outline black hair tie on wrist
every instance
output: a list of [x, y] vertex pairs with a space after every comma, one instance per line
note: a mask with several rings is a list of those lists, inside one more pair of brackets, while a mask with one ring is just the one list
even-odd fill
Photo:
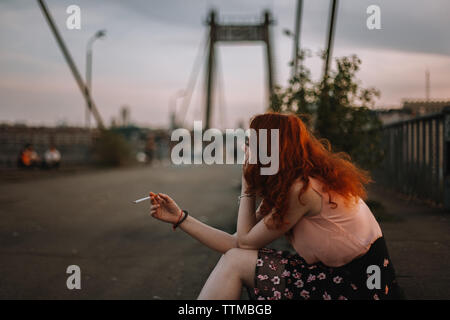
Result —
[[182, 210], [182, 211], [184, 214], [183, 218], [176, 224], [175, 224], [173, 228], [175, 229], [186, 219], [189, 214], [186, 210]]

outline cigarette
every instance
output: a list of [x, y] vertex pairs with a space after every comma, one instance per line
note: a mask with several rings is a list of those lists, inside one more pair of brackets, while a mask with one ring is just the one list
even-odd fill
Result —
[[150, 196], [148, 196], [134, 201], [132, 202], [136, 204], [146, 200], [150, 199]]

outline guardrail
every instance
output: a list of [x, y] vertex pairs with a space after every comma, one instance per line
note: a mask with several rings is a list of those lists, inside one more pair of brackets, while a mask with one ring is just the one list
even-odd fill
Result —
[[385, 158], [375, 173], [377, 181], [387, 186], [409, 195], [416, 196], [422, 199], [430, 200], [439, 205], [443, 205], [446, 209], [450, 209], [450, 181], [449, 177], [450, 145], [450, 107], [445, 107], [441, 113], [432, 114], [383, 126], [382, 138]]

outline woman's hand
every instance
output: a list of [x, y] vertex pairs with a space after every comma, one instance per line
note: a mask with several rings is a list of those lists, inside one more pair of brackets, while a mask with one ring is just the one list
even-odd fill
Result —
[[244, 170], [243, 170], [241, 178], [241, 194], [249, 194], [249, 189], [248, 184], [245, 178], [244, 174]]
[[150, 209], [151, 216], [155, 218], [164, 222], [175, 224], [179, 219], [181, 214], [182, 214], [181, 210], [172, 198], [165, 194], [160, 193], [156, 194], [150, 191], [151, 207], [151, 211]]
[[249, 189], [248, 184], [245, 178], [244, 173], [248, 164], [249, 164], [250, 156], [250, 150], [249, 141], [250, 140], [246, 139], [244, 147], [245, 156], [245, 160], [243, 166], [242, 166], [241, 185], [241, 193], [247, 194], [248, 192], [249, 194]]

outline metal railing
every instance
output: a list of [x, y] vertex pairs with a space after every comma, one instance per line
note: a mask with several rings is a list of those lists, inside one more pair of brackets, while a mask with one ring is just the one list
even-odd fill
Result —
[[406, 194], [410, 195], [442, 205], [446, 208], [450, 208], [450, 184], [447, 180], [450, 156], [448, 154], [450, 137], [450, 107], [446, 107], [441, 113], [432, 114], [383, 126], [382, 137], [384, 152], [384, 159], [379, 168], [375, 172], [375, 176], [378, 182]]

